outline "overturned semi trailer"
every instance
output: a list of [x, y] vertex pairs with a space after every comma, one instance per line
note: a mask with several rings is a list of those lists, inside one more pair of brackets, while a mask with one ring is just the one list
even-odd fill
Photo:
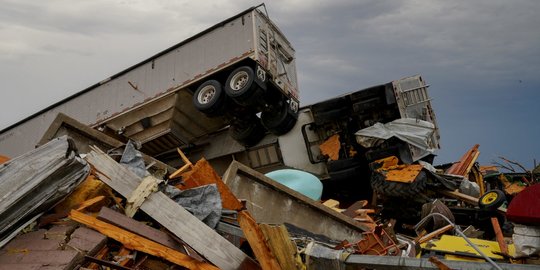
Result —
[[[133, 139], [142, 143], [143, 151], [156, 156], [174, 147], [186, 147], [201, 137], [230, 125], [234, 131], [230, 134], [242, 144], [253, 144], [263, 136], [266, 130], [276, 134], [286, 133], [294, 124], [298, 108], [298, 91], [296, 77], [294, 50], [284, 35], [265, 13], [263, 5], [246, 10], [213, 26], [190, 38], [110, 77], [15, 124], [0, 131], [0, 153], [13, 157], [33, 149], [58, 114], [63, 113], [83, 123], [123, 141]], [[253, 129], [254, 124], [261, 128]]]

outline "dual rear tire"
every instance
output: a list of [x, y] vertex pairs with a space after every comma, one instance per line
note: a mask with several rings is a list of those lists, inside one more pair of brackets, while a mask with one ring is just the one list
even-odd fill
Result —
[[223, 113], [226, 108], [228, 98], [224, 92], [221, 85], [218, 81], [214, 80], [208, 80], [199, 86], [193, 96], [193, 104], [196, 109], [210, 117], [219, 115], [219, 114]]
[[261, 119], [254, 115], [250, 116], [241, 115], [234, 117], [242, 119], [242, 120], [231, 123], [230, 133], [233, 138], [242, 144], [248, 146], [253, 145], [264, 137], [265, 129], [276, 135], [282, 135], [290, 131], [296, 122], [297, 118], [297, 112], [293, 111], [283, 97], [276, 104], [266, 104], [269, 102], [265, 96], [266, 88], [266, 77], [257, 76], [252, 68], [248, 66], [240, 66], [232, 71], [229, 75], [224, 86], [218, 80], [208, 80], [201, 84], [194, 93], [193, 98], [193, 103], [195, 108], [209, 117], [213, 117], [226, 114], [230, 111], [236, 111], [231, 107], [235, 104], [241, 107], [249, 109], [253, 111], [262, 111]]

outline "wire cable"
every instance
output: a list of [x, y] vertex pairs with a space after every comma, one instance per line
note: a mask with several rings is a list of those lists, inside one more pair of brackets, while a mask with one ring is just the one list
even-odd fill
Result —
[[494, 267], [499, 270], [504, 270], [498, 265], [490, 258], [479, 249], [475, 244], [470, 241], [468, 237], [464, 234], [458, 226], [452, 222], [445, 216], [439, 213], [431, 213], [425, 217], [414, 227], [416, 231], [420, 226], [421, 226], [430, 218], [434, 216], [438, 216], [442, 217], [445, 221], [454, 226], [455, 231], [472, 247], [482, 256]]

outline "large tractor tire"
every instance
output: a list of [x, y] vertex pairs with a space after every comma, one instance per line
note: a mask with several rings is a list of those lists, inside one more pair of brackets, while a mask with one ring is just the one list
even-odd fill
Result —
[[414, 182], [410, 183], [406, 183], [386, 180], [385, 176], [381, 173], [373, 171], [371, 178], [371, 185], [373, 190], [379, 194], [385, 195], [390, 197], [413, 198], [418, 198], [423, 196], [417, 196], [424, 192], [427, 186], [427, 175], [425, 171], [421, 171], [418, 175]]

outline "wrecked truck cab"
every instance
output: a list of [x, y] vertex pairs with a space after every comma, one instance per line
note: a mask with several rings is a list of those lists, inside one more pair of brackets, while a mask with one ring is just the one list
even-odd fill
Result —
[[[224, 129], [201, 138], [185, 149], [195, 159], [203, 157], [210, 161], [219, 173], [223, 173], [230, 162], [236, 160], [248, 165], [252, 168], [264, 173], [275, 170], [288, 168], [306, 171], [315, 175], [322, 180], [324, 187], [323, 198], [331, 197], [353, 202], [359, 198], [371, 198], [370, 175], [369, 163], [377, 159], [394, 155], [407, 162], [422, 155], [423, 159], [428, 160], [433, 156], [423, 154], [418, 147], [399, 140], [391, 139], [376, 147], [368, 149], [357, 142], [356, 132], [372, 126], [377, 123], [388, 123], [401, 118], [419, 119], [432, 125], [432, 132], [428, 140], [430, 148], [439, 149], [438, 128], [427, 91], [427, 85], [420, 75], [416, 75], [343, 95], [300, 108], [298, 112], [298, 119], [289, 132], [282, 135], [267, 133], [257, 144], [247, 147], [232, 140]], [[175, 157], [172, 153], [170, 161], [174, 162]], [[343, 186], [351, 187], [344, 190]], [[176, 166], [180, 164], [170, 164]]]
[[[397, 156], [401, 162], [409, 164], [421, 158], [433, 162], [433, 150], [439, 148], [439, 135], [436, 120], [427, 91], [428, 86], [420, 75], [416, 75], [354, 92], [308, 106], [313, 116], [313, 122], [303, 130], [312, 129], [318, 136], [318, 141], [306, 141], [306, 146], [311, 163], [324, 163], [328, 173], [325, 187], [332, 196], [344, 196], [342, 185], [349, 185], [356, 195], [350, 198], [357, 197], [359, 193], [365, 198], [371, 198], [370, 176], [372, 172], [368, 165], [373, 161], [391, 156]], [[399, 137], [392, 136], [373, 147], [367, 147], [359, 143], [357, 133], [362, 130], [378, 125], [403, 121], [414, 122], [418, 120], [423, 122], [432, 129], [427, 134], [425, 145], [431, 150], [427, 153], [420, 145], [403, 140]], [[321, 152], [310, 151], [313, 145], [320, 146]], [[334, 147], [325, 146], [337, 137]]]

